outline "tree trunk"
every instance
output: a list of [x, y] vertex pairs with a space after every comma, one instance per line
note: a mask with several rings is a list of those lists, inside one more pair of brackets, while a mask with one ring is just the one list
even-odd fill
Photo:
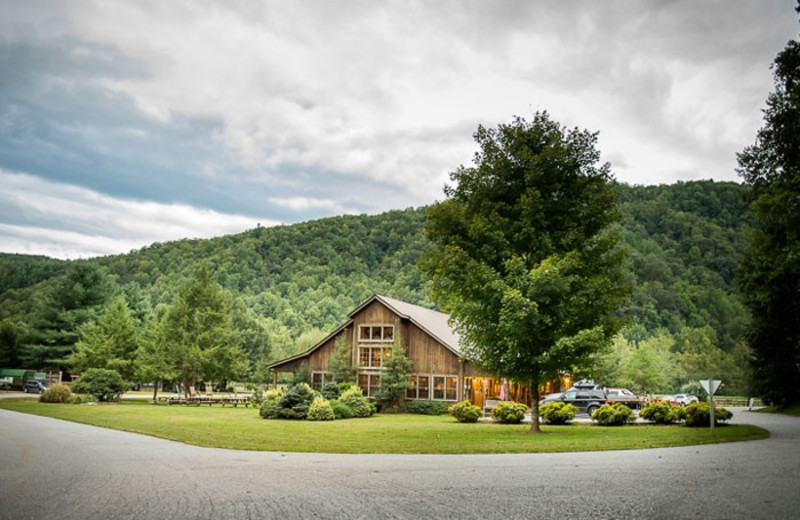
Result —
[[154, 384], [153, 403], [156, 403], [157, 401], [157, 395], [159, 383], [159, 381], [155, 381]]
[[539, 422], [539, 388], [538, 381], [532, 380], [530, 384], [532, 401], [531, 406], [531, 427], [528, 433], [541, 433]]

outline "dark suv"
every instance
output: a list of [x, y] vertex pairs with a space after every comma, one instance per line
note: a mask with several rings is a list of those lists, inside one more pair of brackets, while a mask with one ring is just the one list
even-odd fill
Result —
[[39, 381], [35, 380], [27, 380], [23, 386], [23, 391], [26, 393], [36, 393], [41, 394], [47, 389], [45, 385]]
[[601, 406], [607, 404], [607, 397], [605, 391], [601, 390], [581, 389], [572, 389], [568, 391], [556, 396], [546, 398], [539, 402], [540, 405], [546, 404], [552, 402], [562, 401], [573, 405], [578, 408], [579, 412], [584, 412], [590, 415]]

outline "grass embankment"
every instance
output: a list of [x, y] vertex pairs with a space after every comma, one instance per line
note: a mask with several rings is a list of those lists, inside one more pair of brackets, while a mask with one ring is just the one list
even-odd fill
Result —
[[139, 401], [90, 406], [39, 403], [30, 399], [0, 400], [0, 408], [144, 434], [200, 446], [247, 450], [340, 453], [409, 453], [434, 454], [525, 453], [617, 450], [678, 446], [763, 439], [770, 435], [764, 430], [755, 426], [733, 425], [716, 428], [714, 440], [710, 438], [708, 429], [666, 426], [631, 425], [620, 427], [602, 427], [585, 424], [566, 426], [543, 426], [543, 435], [527, 435], [529, 425], [503, 425], [490, 423], [468, 424], [457, 423], [451, 416], [379, 415], [371, 418], [321, 422], [274, 420], [261, 420], [256, 409], [248, 408], [213, 407], [158, 406]]
[[762, 413], [778, 413], [791, 416], [800, 417], [800, 403], [795, 404], [783, 407], [773, 407], [775, 406], [766, 407], [758, 411]]

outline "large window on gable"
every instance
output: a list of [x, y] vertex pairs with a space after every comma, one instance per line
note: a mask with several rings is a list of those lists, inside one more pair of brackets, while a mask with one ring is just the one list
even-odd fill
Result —
[[394, 339], [394, 325], [382, 324], [378, 324], [374, 325], [359, 325], [359, 333], [358, 342], [392, 342]]
[[366, 368], [381, 368], [386, 360], [390, 359], [392, 355], [392, 349], [389, 347], [362, 346], [359, 346], [359, 367]]

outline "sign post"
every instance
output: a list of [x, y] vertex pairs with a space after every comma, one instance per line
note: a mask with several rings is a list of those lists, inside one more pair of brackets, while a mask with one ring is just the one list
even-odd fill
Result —
[[709, 380], [701, 380], [700, 383], [709, 396], [709, 403], [710, 425], [710, 433], [713, 438], [714, 435], [715, 422], [714, 411], [714, 404], [713, 397], [722, 382], [721, 380], [707, 379]]

